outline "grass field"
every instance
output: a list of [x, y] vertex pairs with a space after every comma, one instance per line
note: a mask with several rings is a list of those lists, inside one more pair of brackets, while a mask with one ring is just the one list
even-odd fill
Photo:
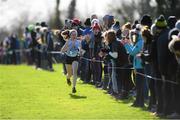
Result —
[[91, 85], [84, 84], [80, 81], [78, 81], [76, 94], [71, 94], [71, 88], [66, 84], [65, 77], [62, 73], [62, 67], [59, 63], [59, 65], [54, 65], [55, 72], [51, 72], [40, 70], [36, 70], [31, 66], [22, 65], [18, 66], [12, 66], [14, 65], [6, 66], [0, 65], [0, 119], [158, 119], [149, 112], [138, 108], [129, 107], [132, 103], [128, 101], [118, 101], [113, 98], [102, 90], [97, 89]]

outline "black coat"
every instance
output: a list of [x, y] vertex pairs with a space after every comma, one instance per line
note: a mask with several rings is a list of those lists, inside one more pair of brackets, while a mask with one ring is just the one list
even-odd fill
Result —
[[53, 38], [52, 37], [52, 33], [49, 31], [47, 34], [46, 38], [47, 46], [47, 50], [49, 51], [53, 51], [54, 47]]
[[150, 57], [150, 61], [152, 64], [153, 72], [155, 73], [159, 73], [158, 65], [158, 61], [157, 48], [157, 41], [158, 37], [156, 36], [155, 35], [151, 44], [151, 50]]
[[168, 71], [168, 67], [169, 59], [170, 51], [168, 49], [168, 37], [169, 29], [164, 29], [160, 34], [157, 40], [157, 47], [158, 63], [158, 67], [161, 74], [162, 75], [166, 75], [167, 77]]
[[128, 55], [124, 46], [120, 41], [114, 40], [116, 41], [114, 41], [109, 45], [110, 49], [110, 52], [117, 52], [118, 53], [118, 57], [119, 58], [115, 59], [117, 67], [118, 66], [123, 66], [128, 64], [129, 63], [128, 59]]
[[35, 33], [37, 32], [32, 31], [31, 34], [32, 42], [30, 46], [32, 47], [36, 47], [34, 46], [38, 45], [38, 43], [36, 39], [37, 34]]

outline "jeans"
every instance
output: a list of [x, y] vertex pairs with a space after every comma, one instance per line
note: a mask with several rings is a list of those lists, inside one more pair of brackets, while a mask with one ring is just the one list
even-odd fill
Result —
[[[136, 105], [142, 107], [144, 106], [144, 79], [145, 79], [142, 75], [136, 74], [136, 93], [137, 91], [136, 99], [134, 103]], [[144, 70], [142, 69], [136, 69], [137, 72], [144, 74]]]
[[115, 66], [116, 68], [116, 64], [115, 61], [111, 59], [112, 67], [112, 75], [111, 73], [112, 86], [113, 92], [118, 93], [118, 89], [117, 80], [117, 72]]

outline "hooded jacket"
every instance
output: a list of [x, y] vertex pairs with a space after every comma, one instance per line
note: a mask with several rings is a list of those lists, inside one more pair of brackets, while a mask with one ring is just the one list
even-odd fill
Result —
[[137, 56], [139, 53], [140, 55], [140, 53], [143, 49], [143, 40], [141, 34], [138, 34], [138, 39], [136, 43], [136, 44], [133, 45], [128, 43], [129, 44], [125, 44], [125, 47], [128, 53], [134, 57], [133, 62], [133, 67], [136, 69], [142, 69], [143, 67], [141, 57]]

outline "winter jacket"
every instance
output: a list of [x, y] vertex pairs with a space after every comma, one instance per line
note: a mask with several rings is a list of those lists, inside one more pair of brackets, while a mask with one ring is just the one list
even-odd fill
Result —
[[100, 31], [98, 35], [94, 35], [94, 44], [93, 57], [98, 57], [99, 55], [98, 54], [100, 51], [102, 47], [102, 40], [101, 33]]
[[129, 44], [125, 44], [125, 47], [127, 51], [129, 54], [130, 55], [132, 55], [134, 59], [133, 60], [133, 67], [136, 69], [142, 69], [143, 68], [142, 63], [141, 57], [140, 56], [136, 56], [139, 54], [140, 54], [140, 53], [143, 49], [143, 41], [141, 36], [139, 33], [137, 42], [133, 45], [128, 43]]
[[90, 54], [89, 56], [90, 52], [89, 54], [89, 44], [86, 40], [82, 40], [81, 45], [82, 49], [86, 51], [85, 52], [83, 56], [87, 58], [89, 58]]
[[162, 76], [163, 75], [167, 76], [168, 74], [169, 69], [168, 71], [169, 68], [170, 70], [170, 62], [172, 57], [171, 56], [172, 52], [171, 54], [168, 48], [169, 39], [168, 41], [168, 39], [169, 29], [165, 29], [162, 31], [161, 32], [157, 40], [157, 56], [158, 64], [158, 68]]
[[[105, 56], [110, 58], [108, 59], [113, 59], [115, 62], [117, 67], [118, 65], [119, 67], [127, 65], [129, 63], [128, 60], [128, 55], [124, 46], [120, 41], [115, 40], [114, 42], [113, 40], [113, 42], [109, 44], [109, 47], [108, 54], [109, 52], [108, 56]], [[117, 58], [113, 58], [113, 56], [109, 53], [117, 53]]]

